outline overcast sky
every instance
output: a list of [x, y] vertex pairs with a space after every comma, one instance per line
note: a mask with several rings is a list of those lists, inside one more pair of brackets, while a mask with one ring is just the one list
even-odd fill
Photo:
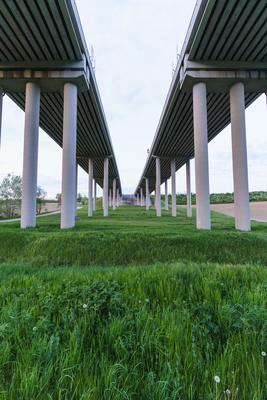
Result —
[[[172, 75], [172, 66], [176, 58], [176, 48], [180, 52], [196, 0], [76, 0], [88, 47], [94, 46], [96, 61], [96, 77], [105, 111], [120, 173], [124, 194], [133, 192], [139, 180], [147, 156], [146, 151], [151, 145], [170, 84]], [[266, 127], [267, 117], [265, 96], [261, 96], [246, 112], [249, 174], [250, 190], [267, 190], [267, 132]], [[4, 101], [2, 139], [0, 158], [0, 180], [9, 172], [21, 175], [22, 167], [24, 113], [5, 96]], [[230, 131], [229, 127], [209, 144], [210, 186], [211, 192], [233, 191]], [[44, 132], [40, 131], [38, 174], [38, 184], [45, 188], [50, 197], [61, 191], [61, 169], [62, 151]], [[185, 179], [184, 168], [177, 172], [177, 191], [185, 192]], [[79, 192], [87, 193], [87, 175], [79, 168]], [[194, 192], [194, 171], [192, 167], [192, 189]]]

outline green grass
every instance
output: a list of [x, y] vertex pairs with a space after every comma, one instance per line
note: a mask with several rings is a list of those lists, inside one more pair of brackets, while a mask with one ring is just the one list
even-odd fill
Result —
[[[254, 222], [250, 233], [235, 232], [233, 219], [212, 212], [212, 232], [195, 230], [195, 219], [187, 219], [182, 208], [176, 220], [165, 211], [162, 218], [156, 218], [153, 210], [148, 212], [136, 207], [123, 207], [111, 213], [108, 219], [103, 218], [100, 211], [89, 221], [84, 210], [79, 211], [80, 218], [74, 230], [59, 231], [59, 216], [53, 215], [38, 219], [38, 228], [22, 231], [17, 223], [0, 223], [0, 400], [27, 400], [31, 399], [76, 400], [267, 400], [267, 358], [260, 353], [267, 350], [267, 224]], [[220, 383], [215, 384], [214, 375], [220, 376]]]
[[195, 229], [195, 218], [189, 219], [185, 217], [185, 209], [180, 208], [178, 218], [172, 218], [169, 212], [163, 212], [162, 218], [156, 218], [154, 210], [147, 211], [137, 207], [123, 207], [118, 210], [110, 213], [110, 218], [104, 218], [99, 210], [92, 219], [87, 219], [86, 210], [79, 211], [80, 218], [75, 229], [63, 231], [59, 229], [59, 215], [38, 218], [38, 228], [25, 231], [19, 230], [19, 223], [0, 223], [0, 263], [26, 263], [30, 265], [50, 266], [93, 265], [123, 265], [150, 264], [156, 262], [169, 262], [182, 261], [248, 264], [249, 263], [267, 265], [267, 223], [252, 223], [252, 233], [244, 233], [235, 231], [233, 218], [224, 216], [216, 213], [212, 213], [212, 231], [200, 231]]

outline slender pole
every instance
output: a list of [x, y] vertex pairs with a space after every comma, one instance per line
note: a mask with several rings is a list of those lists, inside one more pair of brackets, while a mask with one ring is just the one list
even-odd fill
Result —
[[173, 160], [171, 162], [171, 178], [172, 196], [172, 216], [175, 217], [176, 217], [177, 213], [176, 194], [176, 162], [177, 161]]
[[206, 83], [198, 83], [193, 86], [193, 103], [194, 125], [194, 136], [195, 158], [195, 167], [196, 189], [196, 199], [197, 221], [197, 229], [205, 229], [209, 230], [211, 228], [210, 215], [209, 183], [208, 147], [207, 114], [207, 100]]
[[89, 159], [88, 166], [88, 216], [91, 217], [93, 216], [93, 160], [91, 159]]
[[37, 181], [38, 153], [39, 131], [40, 98], [40, 88], [34, 83], [27, 83], [26, 86], [25, 111], [24, 143], [23, 166], [22, 189], [22, 198], [21, 221], [21, 228], [28, 228], [36, 226], [36, 203]]
[[186, 179], [187, 197], [187, 217], [192, 217], [192, 208], [191, 191], [191, 180], [190, 165], [190, 161], [189, 159], [186, 163]]
[[109, 160], [110, 159], [106, 158], [104, 160], [104, 173], [103, 192], [103, 211], [104, 217], [107, 217], [109, 212], [109, 205], [108, 198], [109, 194], [108, 193], [109, 175]]
[[244, 83], [235, 83], [230, 89], [230, 101], [231, 121], [232, 143], [233, 174], [234, 182], [235, 215], [235, 223], [236, 229], [244, 231], [251, 231], [249, 198], [248, 177], [247, 155], [246, 134], [245, 109], [244, 90]]
[[157, 156], [156, 161], [156, 214], [159, 218], [161, 215], [161, 175], [160, 164], [160, 160]]
[[167, 212], [169, 208], [168, 205], [168, 182], [166, 179], [165, 184], [165, 209]]

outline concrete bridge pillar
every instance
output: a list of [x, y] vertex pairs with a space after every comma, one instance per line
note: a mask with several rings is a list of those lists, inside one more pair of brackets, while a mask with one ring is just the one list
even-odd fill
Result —
[[120, 195], [118, 187], [117, 189], [116, 204], [117, 207], [121, 206], [120, 205]]
[[116, 200], [116, 192], [117, 194], [116, 187], [116, 179], [113, 179], [113, 191], [112, 196], [113, 194], [113, 200], [112, 202], [113, 210], [117, 209], [116, 208], [116, 203], [117, 205]]
[[147, 178], [145, 179], [146, 187], [146, 210], [149, 210], [150, 206], [150, 199], [149, 184], [149, 179]]
[[171, 163], [171, 179], [172, 197], [172, 216], [175, 217], [176, 217], [177, 213], [176, 196], [176, 164], [175, 160], [172, 160]]
[[156, 161], [156, 191], [155, 196], [156, 210], [156, 214], [159, 218], [161, 215], [161, 171], [160, 160], [157, 156]]
[[190, 161], [189, 159], [186, 163], [186, 181], [187, 199], [187, 217], [192, 217], [192, 208], [191, 191], [191, 180]]
[[236, 83], [231, 87], [230, 92], [231, 127], [232, 137], [232, 148], [233, 170], [234, 189], [235, 211], [235, 223], [236, 229], [244, 231], [251, 231], [249, 198], [248, 177], [247, 156], [246, 133], [245, 112], [244, 83]]
[[94, 181], [94, 194], [93, 207], [93, 211], [96, 211], [96, 207], [97, 195], [97, 183], [95, 178]]
[[[25, 116], [24, 139], [23, 167], [22, 188], [21, 224], [21, 228], [28, 228], [36, 226], [36, 203], [37, 181], [38, 153], [39, 131], [40, 100], [40, 89], [38, 85], [29, 82], [26, 84], [25, 107]], [[2, 109], [2, 92], [1, 94], [1, 111]]]
[[88, 216], [91, 217], [92, 217], [93, 213], [93, 160], [91, 159], [89, 159], [88, 168]]
[[103, 191], [103, 213], [104, 217], [107, 217], [109, 212], [109, 195], [108, 191], [109, 179], [109, 160], [110, 159], [106, 158], [104, 160], [104, 172]]
[[4, 93], [1, 87], [0, 90], [0, 149], [1, 147], [1, 138], [2, 122], [2, 115], [3, 103], [3, 99]]
[[140, 188], [140, 197], [141, 201], [140, 199], [141, 203], [142, 208], [144, 205], [144, 199], [143, 190], [144, 189]]
[[166, 179], [165, 184], [165, 210], [168, 211], [168, 182]]
[[195, 159], [195, 168], [196, 190], [197, 227], [199, 229], [211, 229], [210, 214], [209, 182], [208, 150], [207, 114], [207, 98], [206, 83], [198, 83], [193, 86], [193, 103], [194, 125], [194, 137]]
[[63, 151], [62, 174], [62, 197], [61, 220], [61, 229], [70, 228], [75, 227], [76, 203], [76, 197], [77, 184], [76, 173], [76, 149], [77, 127], [77, 86], [71, 83], [66, 83], [64, 86], [64, 100], [63, 123]]

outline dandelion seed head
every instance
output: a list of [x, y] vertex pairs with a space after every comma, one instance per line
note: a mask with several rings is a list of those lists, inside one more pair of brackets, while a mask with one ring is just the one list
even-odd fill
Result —
[[37, 331], [37, 327], [35, 325], [32, 330], [33, 330], [33, 332]]
[[214, 376], [214, 380], [216, 384], [219, 383], [220, 383], [220, 377], [216, 375]]
[[265, 351], [262, 351], [261, 353], [262, 357], [266, 357], [266, 355], [267, 355]]
[[88, 307], [88, 305], [87, 304], [83, 304], [83, 309], [87, 309]]

